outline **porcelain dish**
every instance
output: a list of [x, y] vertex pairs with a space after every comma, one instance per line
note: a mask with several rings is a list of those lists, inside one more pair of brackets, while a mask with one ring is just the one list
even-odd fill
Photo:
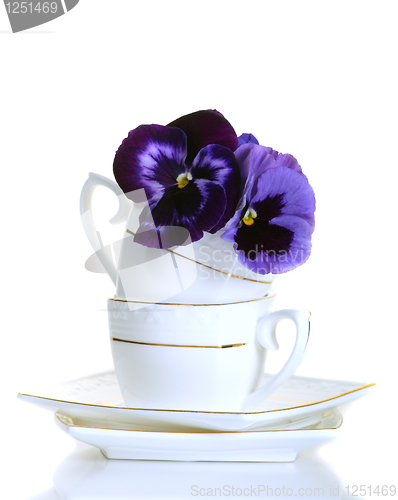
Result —
[[99, 448], [107, 458], [114, 459], [193, 461], [261, 462], [291, 462], [295, 460], [299, 452], [305, 449], [325, 442], [337, 436], [342, 423], [342, 417], [338, 410], [334, 409], [325, 413], [317, 424], [308, 426], [301, 429], [266, 429], [259, 431], [216, 432], [188, 432], [146, 431], [125, 427], [121, 429], [110, 427], [94, 425], [89, 419], [81, 417], [72, 418], [59, 413], [55, 413], [56, 421], [60, 428], [69, 435], [74, 438]]
[[[115, 372], [107, 372], [74, 380], [52, 389], [50, 388], [32, 392], [22, 392], [17, 395], [21, 400], [73, 419], [86, 419], [102, 423], [101, 427], [115, 427], [126, 426], [140, 430], [155, 431], [222, 431], [263, 430], [270, 426], [294, 424], [296, 429], [306, 424], [306, 418], [322, 419], [325, 412], [363, 396], [369, 393], [375, 384], [367, 384], [355, 382], [293, 376], [261, 403], [254, 412], [221, 412], [174, 410], [162, 410], [125, 407], [116, 377]], [[264, 375], [265, 381], [272, 375]]]

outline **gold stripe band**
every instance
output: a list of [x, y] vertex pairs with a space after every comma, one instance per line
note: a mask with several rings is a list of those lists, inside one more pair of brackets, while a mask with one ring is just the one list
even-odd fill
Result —
[[202, 348], [221, 348], [219, 349], [237, 347], [247, 345], [246, 343], [215, 346], [193, 345], [185, 345], [165, 344], [149, 343], [143, 342], [133, 341], [115, 338], [114, 337], [110, 337], [110, 341], [122, 342], [141, 345], [156, 346], [179, 347]]
[[[163, 249], [175, 255], [190, 261], [194, 263], [202, 266], [230, 277], [239, 279], [252, 282], [263, 284], [272, 284], [272, 281], [264, 281], [252, 279], [240, 276], [225, 272], [207, 265], [195, 260], [180, 254], [169, 249]], [[126, 232], [132, 235], [133, 237], [136, 234], [126, 228]]]
[[140, 304], [156, 305], [177, 306], [201, 306], [199, 307], [208, 306], [223, 306], [230, 305], [241, 304], [259, 301], [270, 299], [276, 296], [276, 292], [271, 295], [269, 295], [257, 299], [253, 299], [245, 301], [226, 303], [202, 304], [193, 304], [171, 303], [150, 302], [148, 301], [138, 301], [123, 299], [112, 297], [107, 300], [122, 302]]

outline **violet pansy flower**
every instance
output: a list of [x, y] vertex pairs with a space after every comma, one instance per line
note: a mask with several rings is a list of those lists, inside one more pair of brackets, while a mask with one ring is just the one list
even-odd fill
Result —
[[253, 144], [246, 144], [237, 149], [236, 155], [242, 170], [242, 177], [245, 181], [244, 190], [235, 215], [226, 226], [222, 238], [233, 243], [240, 262], [254, 272], [262, 274], [277, 274], [287, 272], [301, 265], [308, 259], [311, 249], [311, 237], [314, 227], [315, 198], [313, 191], [295, 158], [290, 155], [283, 155], [269, 148]]
[[184, 243], [188, 233], [170, 228], [184, 228], [189, 234], [191, 241], [196, 241], [203, 237], [204, 231], [215, 232], [225, 225], [234, 214], [240, 194], [241, 175], [238, 164], [233, 152], [237, 145], [237, 137], [231, 125], [221, 114], [215, 111], [201, 111], [181, 118], [167, 126], [157, 125], [142, 125], [131, 131], [117, 151], [114, 162], [114, 175], [119, 185], [128, 197], [137, 202], [142, 201], [142, 188], [146, 194], [149, 209], [144, 210], [140, 218], [141, 226], [136, 236], [136, 241], [150, 247], [165, 248]]

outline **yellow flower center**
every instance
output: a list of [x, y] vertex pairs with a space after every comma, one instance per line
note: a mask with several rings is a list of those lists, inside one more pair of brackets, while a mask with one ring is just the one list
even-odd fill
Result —
[[249, 208], [246, 212], [246, 213], [242, 220], [244, 224], [251, 226], [254, 222], [254, 220], [257, 216], [257, 214], [255, 210], [251, 208]]
[[178, 185], [178, 188], [184, 188], [189, 182], [189, 181], [193, 179], [191, 174], [192, 173], [188, 172], [179, 175], [176, 180]]

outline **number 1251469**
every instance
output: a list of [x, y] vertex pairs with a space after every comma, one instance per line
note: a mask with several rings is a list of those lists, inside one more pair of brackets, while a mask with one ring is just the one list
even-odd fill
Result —
[[5, 4], [8, 14], [32, 14], [36, 13], [41, 14], [45, 14], [49, 13], [54, 14], [57, 12], [58, 6], [57, 2], [25, 2], [27, 1], [18, 2], [9, 2]]
[[387, 485], [370, 486], [366, 485], [352, 485], [347, 487], [346, 485], [347, 493], [352, 496], [364, 496], [364, 495], [377, 497], [376, 496], [396, 496], [396, 486], [394, 485], [389, 486]]

